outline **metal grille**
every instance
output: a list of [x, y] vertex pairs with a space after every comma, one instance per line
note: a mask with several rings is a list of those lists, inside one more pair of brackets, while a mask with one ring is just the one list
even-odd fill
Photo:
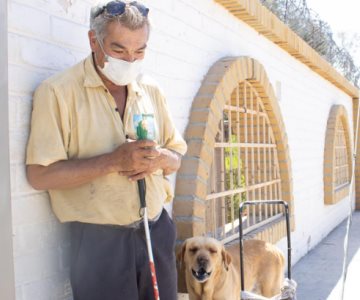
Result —
[[[237, 238], [239, 222], [238, 212], [240, 201], [265, 200], [281, 200], [281, 184], [276, 144], [270, 121], [261, 98], [253, 86], [247, 80], [239, 84], [232, 94], [223, 111], [223, 118], [219, 125], [219, 130], [216, 137], [213, 161], [208, 182], [208, 187], [206, 215], [206, 230], [207, 234], [225, 242]], [[245, 211], [243, 219], [244, 234], [273, 220], [281, 217], [283, 214], [281, 206], [270, 207], [263, 205], [250, 207]]]
[[335, 182], [334, 187], [336, 192], [349, 185], [350, 184], [349, 169], [349, 160], [348, 156], [346, 140], [345, 131], [343, 124], [343, 122], [339, 121], [336, 131], [335, 140], [335, 179], [334, 177]]

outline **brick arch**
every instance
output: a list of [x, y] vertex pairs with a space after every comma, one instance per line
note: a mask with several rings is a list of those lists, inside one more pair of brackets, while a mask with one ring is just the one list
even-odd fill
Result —
[[344, 131], [344, 135], [345, 139], [346, 147], [348, 170], [348, 178], [351, 179], [352, 169], [352, 162], [351, 157], [352, 151], [350, 135], [348, 118], [346, 110], [343, 105], [333, 105], [330, 111], [327, 126], [325, 143], [324, 160], [324, 204], [334, 204], [349, 194], [349, 185], [335, 192], [335, 173], [336, 157], [335, 153], [336, 139], [336, 134], [341, 124]]
[[177, 227], [179, 241], [192, 236], [203, 235], [205, 231], [205, 213], [206, 205], [205, 200], [207, 193], [207, 183], [213, 158], [214, 145], [219, 123], [222, 117], [224, 106], [239, 83], [246, 80], [255, 88], [262, 100], [270, 121], [275, 138], [279, 161], [283, 200], [292, 205], [291, 166], [285, 129], [279, 106], [273, 89], [263, 66], [257, 60], [247, 57], [228, 57], [220, 60], [211, 67], [205, 79], [192, 104], [190, 119], [185, 135], [188, 145], [188, 151], [183, 159], [181, 168], [178, 172], [176, 185], [174, 207], [174, 217]]

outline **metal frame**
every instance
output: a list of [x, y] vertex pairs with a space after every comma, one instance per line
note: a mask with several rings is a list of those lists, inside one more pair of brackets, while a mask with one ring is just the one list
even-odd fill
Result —
[[0, 119], [2, 122], [0, 128], [0, 187], [0, 243], [1, 247], [0, 256], [0, 299], [12, 300], [15, 299], [15, 285], [14, 274], [12, 228], [11, 201], [10, 182], [10, 168], [9, 145], [9, 133], [8, 110], [8, 48], [7, 39], [8, 33], [7, 16], [8, 12], [7, 5], [7, 0], [0, 0], [0, 38], [1, 42], [0, 51], [0, 104], [1, 102]]
[[[272, 200], [267, 201], [246, 201], [241, 203], [239, 210], [239, 220], [242, 220], [242, 214], [243, 208], [247, 205], [251, 206], [260, 205], [283, 205], [285, 210], [287, 233], [288, 267], [288, 279], [291, 280], [291, 249], [290, 226], [289, 207], [287, 202], [280, 200]], [[245, 286], [244, 281], [244, 272], [243, 255], [244, 257], [243, 248], [243, 227], [242, 222], [239, 222], [239, 227], [240, 249], [240, 263], [241, 285], [241, 291], [244, 291]]]

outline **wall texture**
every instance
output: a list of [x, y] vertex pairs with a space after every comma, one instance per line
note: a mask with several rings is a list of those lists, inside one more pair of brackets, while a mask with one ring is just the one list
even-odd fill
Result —
[[74, 64], [88, 54], [87, 35], [88, 12], [92, 3], [84, 1], [71, 1], [75, 4], [67, 8], [66, 2], [70, 5], [70, 1], [48, 1], [9, 1], [9, 22], [8, 26], [9, 50], [9, 97], [11, 184], [11, 197], [12, 195], [14, 260], [16, 289], [16, 299], [71, 299], [71, 292], [68, 277], [68, 255], [69, 249], [68, 230], [67, 225], [61, 227], [51, 212], [47, 194], [33, 190], [26, 181], [24, 164], [25, 150], [29, 130], [33, 90], [42, 80], [55, 73]]
[[[170, 104], [170, 108], [178, 128], [183, 132], [187, 126], [191, 104], [209, 68], [219, 59], [226, 56], [246, 56], [254, 58], [262, 64], [272, 85], [276, 92], [287, 135], [292, 166], [293, 194], [296, 223], [292, 238], [295, 262], [332, 230], [346, 215], [348, 206], [345, 200], [330, 206], [324, 206], [323, 177], [324, 147], [327, 119], [332, 105], [339, 104], [345, 106], [352, 131], [352, 102], [350, 97], [244, 23], [240, 21], [213, 0], [144, 0], [145, 4], [149, 6], [153, 27], [146, 60], [146, 69], [162, 86]], [[26, 182], [24, 160], [31, 110], [32, 94], [37, 85], [45, 78], [72, 65], [89, 54], [89, 49], [87, 40], [88, 16], [91, 5], [97, 1], [90, 0], [8, 0], [9, 96], [10, 169], [16, 300], [27, 300], [72, 299], [68, 277], [69, 265], [68, 260], [69, 248], [68, 229], [66, 225], [60, 225], [52, 214], [46, 193], [34, 191]], [[278, 244], [283, 247], [282, 241]]]
[[9, 148], [8, 105], [8, 70], [7, 27], [7, 1], [0, 1], [0, 38], [1, 42], [0, 51], [0, 105], [1, 103], [0, 119], [2, 122], [0, 129], [0, 179], [0, 240], [1, 247], [0, 264], [0, 298], [11, 300], [15, 299], [13, 260], [12, 229], [11, 199], [10, 190], [10, 179]]

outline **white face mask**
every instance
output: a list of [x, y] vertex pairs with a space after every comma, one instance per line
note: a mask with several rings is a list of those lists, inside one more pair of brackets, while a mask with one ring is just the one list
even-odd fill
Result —
[[142, 70], [142, 60], [135, 60], [134, 62], [130, 62], [112, 57], [106, 54], [101, 43], [99, 42], [101, 48], [105, 56], [104, 68], [98, 66], [103, 75], [112, 82], [118, 86], [122, 86], [127, 85], [136, 79]]

